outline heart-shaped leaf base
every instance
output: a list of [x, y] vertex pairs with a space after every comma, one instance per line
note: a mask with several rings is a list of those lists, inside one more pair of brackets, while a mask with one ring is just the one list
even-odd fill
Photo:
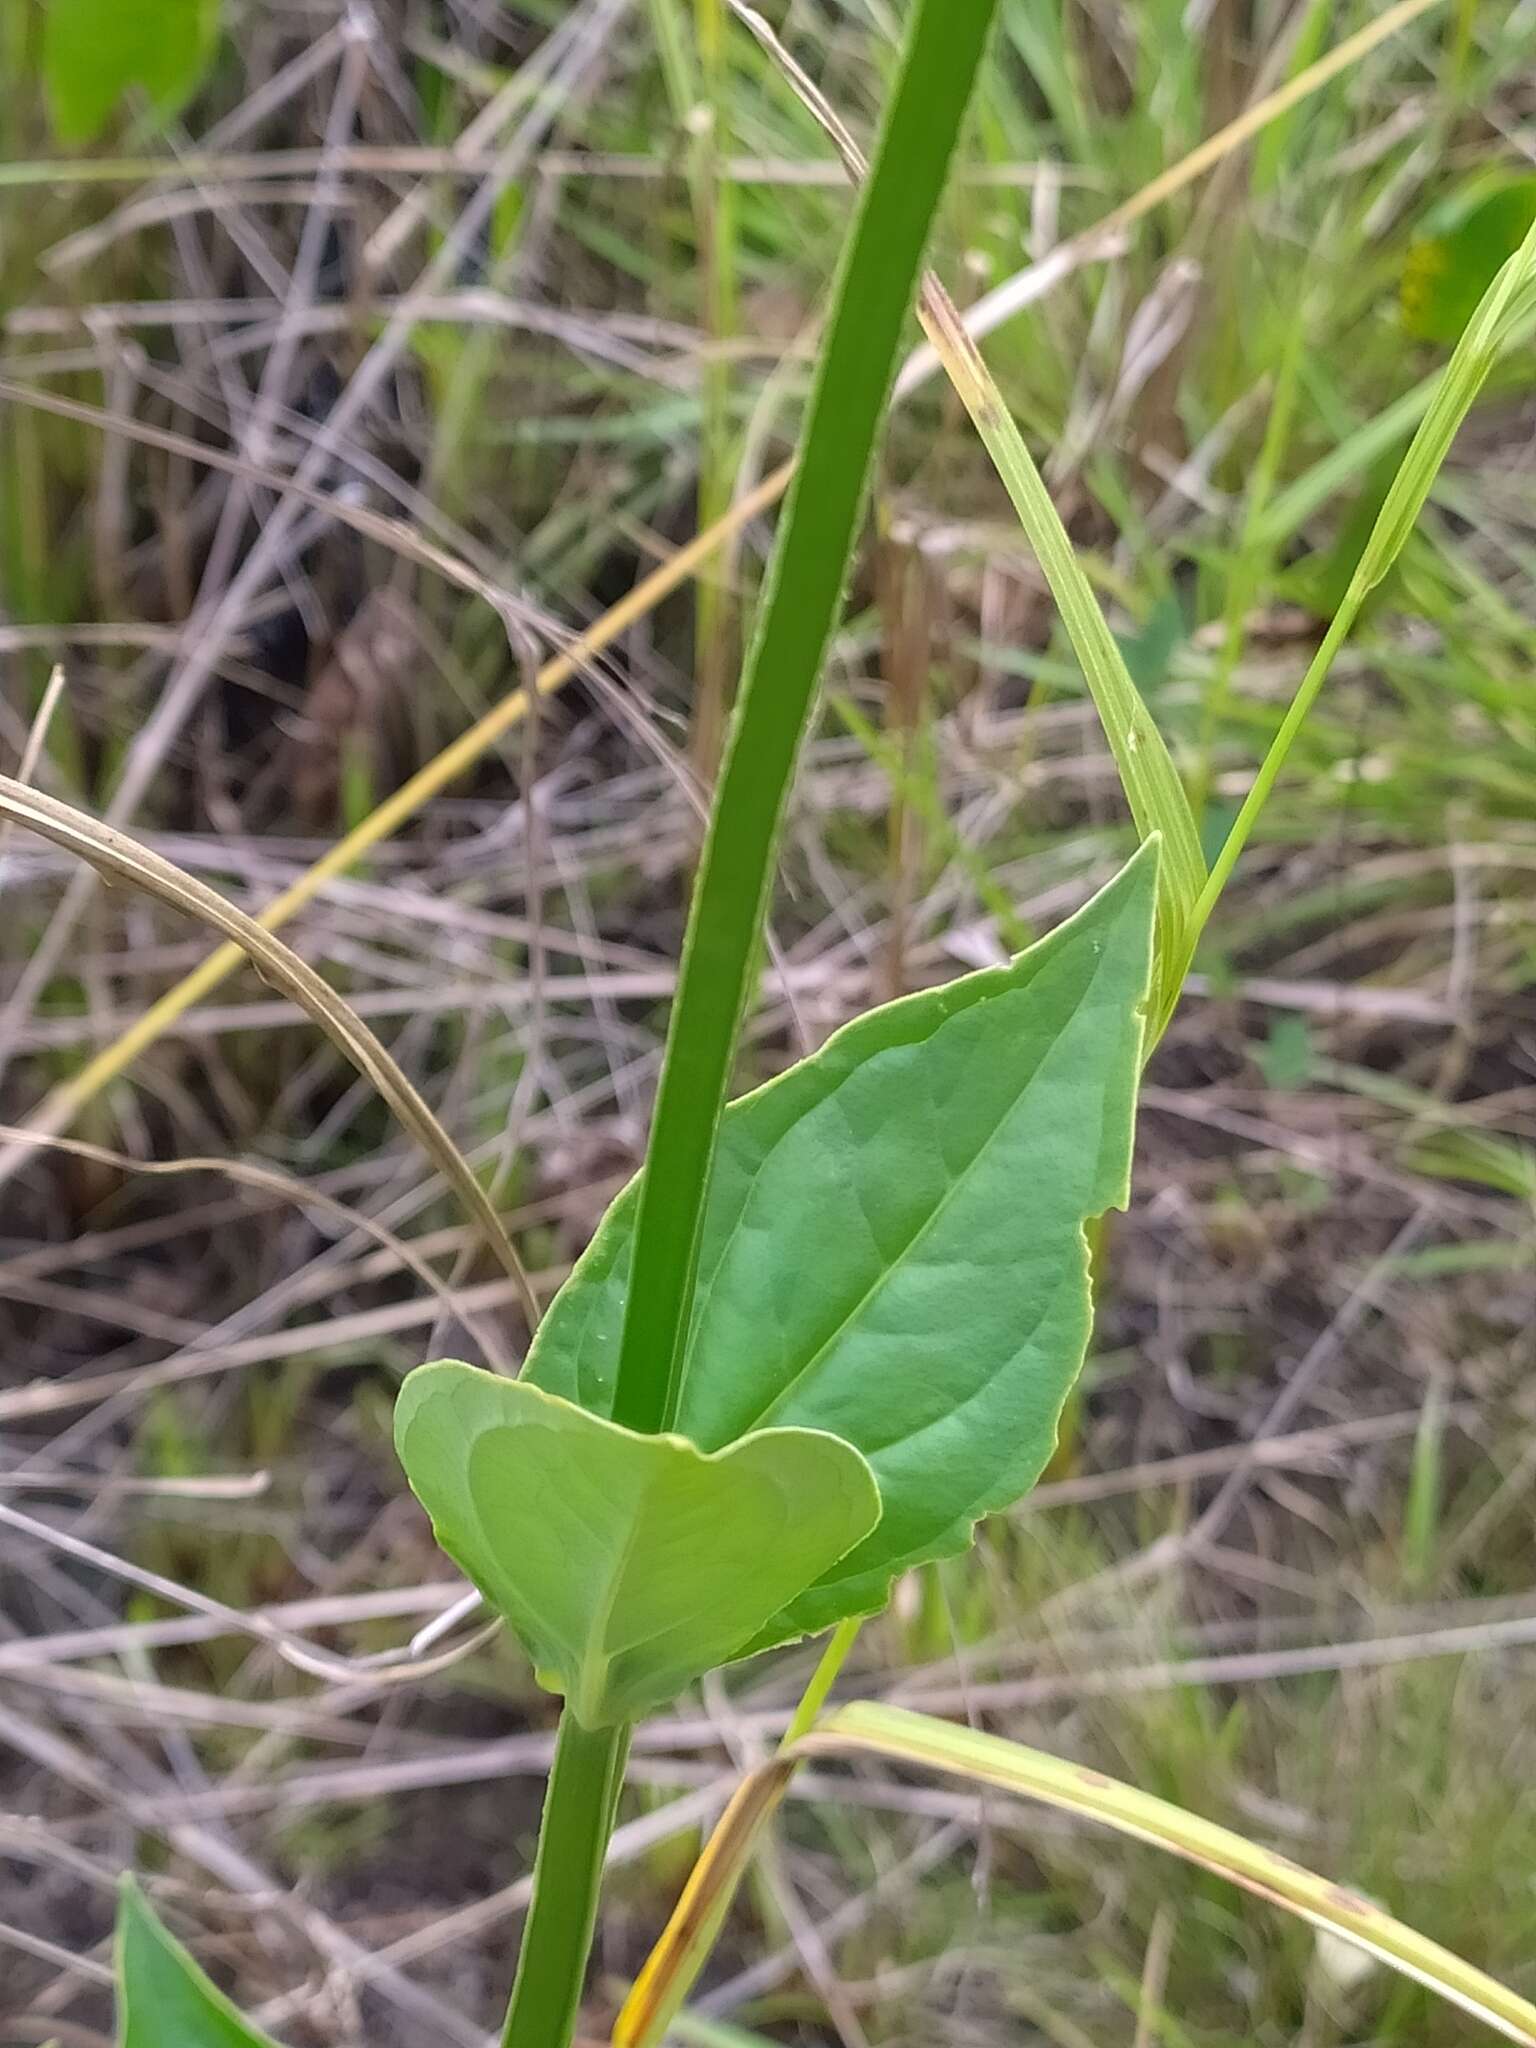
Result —
[[870, 1533], [880, 1517], [879, 1491], [864, 1457], [832, 1434], [797, 1428], [761, 1430], [710, 1456], [679, 1435], [641, 1436], [538, 1389], [451, 1360], [421, 1367], [406, 1378], [397, 1403], [395, 1430], [400, 1459], [442, 1545], [516, 1630], [544, 1682], [564, 1693], [575, 1716], [591, 1729], [634, 1719], [669, 1702], [686, 1683], [738, 1655], [790, 1601]]
[[[1156, 848], [1149, 844], [1081, 911], [1013, 961], [871, 1011], [834, 1035], [819, 1052], [726, 1109], [712, 1178], [676, 1426], [705, 1451], [775, 1426], [828, 1431], [869, 1459], [883, 1512], [875, 1532], [774, 1619], [763, 1645], [881, 1608], [897, 1573], [966, 1547], [977, 1517], [1009, 1506], [1033, 1485], [1051, 1452], [1063, 1403], [1082, 1366], [1092, 1318], [1085, 1222], [1128, 1199], [1135, 1101], [1143, 1048], [1157, 881]], [[629, 1294], [639, 1182], [619, 1196], [536, 1333], [524, 1377], [596, 1414], [611, 1414]]]

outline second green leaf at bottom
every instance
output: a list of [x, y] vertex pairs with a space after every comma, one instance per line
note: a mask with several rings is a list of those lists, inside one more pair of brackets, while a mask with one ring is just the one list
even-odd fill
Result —
[[802, 1428], [764, 1429], [710, 1456], [679, 1435], [640, 1436], [534, 1387], [448, 1360], [420, 1368], [405, 1380], [396, 1408], [396, 1445], [413, 1489], [430, 1515], [440, 1543], [516, 1630], [540, 1673], [588, 1728], [634, 1719], [666, 1704], [690, 1681], [739, 1654], [778, 1612], [869, 1534], [881, 1515], [879, 1491], [864, 1457], [832, 1435]]

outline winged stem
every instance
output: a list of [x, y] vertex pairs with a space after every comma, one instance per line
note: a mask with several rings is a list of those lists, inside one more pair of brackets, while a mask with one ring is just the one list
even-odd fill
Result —
[[549, 2048], [569, 2042], [574, 2032], [596, 1915], [604, 1857], [611, 1832], [629, 1744], [627, 1727], [587, 1731], [568, 1709], [562, 1715], [546, 1797], [535, 1866], [533, 1894], [502, 2038], [504, 2048]]
[[[666, 1430], [676, 1415], [710, 1173], [739, 1030], [759, 949], [779, 827], [851, 558], [873, 454], [925, 245], [998, 0], [918, 0], [873, 165], [841, 263], [829, 328], [801, 440], [800, 465], [786, 505], [695, 888], [643, 1184], [612, 1416], [642, 1433]], [[576, 2019], [601, 1870], [628, 1737], [623, 1728], [598, 1739], [580, 1728], [565, 1710], [541, 1829], [534, 1898], [504, 2035], [504, 2048], [568, 2048]]]

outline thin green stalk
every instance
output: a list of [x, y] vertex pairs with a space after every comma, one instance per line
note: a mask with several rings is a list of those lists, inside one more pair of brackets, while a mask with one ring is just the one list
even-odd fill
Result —
[[834, 312], [803, 437], [801, 461], [781, 529], [696, 886], [640, 1204], [613, 1409], [614, 1420], [641, 1430], [665, 1429], [676, 1414], [711, 1160], [760, 933], [785, 800], [841, 594], [914, 282], [997, 0], [921, 0], [839, 277]]
[[931, 273], [925, 278], [920, 310], [924, 328], [985, 447], [1019, 517], [1053, 597], [1096, 708], [1141, 837], [1162, 834], [1154, 1022], [1158, 1034], [1171, 1015], [1182, 986], [1186, 935], [1206, 870], [1195, 819], [1168, 747], [1140, 694], [1040, 472], [982, 356], [938, 280]]
[[782, 1740], [781, 1748], [788, 1749], [808, 1734], [818, 1718], [862, 1628], [862, 1617], [844, 1620], [837, 1626], [803, 1694]]
[[1458, 431], [1504, 346], [1536, 315], [1536, 230], [1534, 226], [1520, 249], [1503, 268], [1480, 303], [1433, 392], [1422, 421], [1398, 471], [1344, 597], [1258, 771], [1234, 825], [1213, 865], [1190, 922], [1190, 952], [1209, 918], [1277, 782], [1290, 751], [1327, 678], [1336, 655], [1356, 621], [1369, 593], [1389, 571], [1409, 538]]
[[[736, 326], [735, 206], [733, 190], [724, 170], [728, 109], [724, 0], [694, 0], [703, 100], [694, 171], [694, 204], [698, 242], [702, 324], [709, 343], [702, 369], [700, 455], [697, 501], [699, 530], [708, 529], [730, 505], [733, 469], [730, 442], [731, 371], [724, 346]], [[695, 766], [708, 783], [717, 771], [728, 703], [729, 679], [734, 670], [732, 605], [726, 563], [718, 560], [701, 573], [696, 592], [695, 664], [696, 694], [692, 751]]]
[[682, 127], [697, 97], [697, 90], [679, 0], [650, 0], [650, 16], [657, 56], [673, 118]]
[[631, 1735], [627, 1726], [590, 1732], [567, 1709], [562, 1715], [544, 1807], [534, 1874], [533, 1894], [502, 2038], [502, 2048], [567, 2048], [575, 2030], [596, 1914], [604, 1860], [613, 1822]]
[[[836, 304], [712, 820], [694, 898], [641, 1201], [613, 1412], [620, 1423], [651, 1432], [668, 1428], [675, 1414], [709, 1174], [734, 1048], [760, 935], [779, 822], [841, 592], [917, 271], [997, 0], [920, 0], [876, 160], [840, 270]], [[626, 1728], [591, 1734], [566, 1711], [562, 1723], [541, 1826], [532, 1905], [503, 2036], [503, 2048], [568, 2048], [576, 2021], [604, 1859], [628, 1743]]]
[[1457, 114], [1467, 97], [1467, 79], [1474, 48], [1474, 30], [1477, 0], [1457, 0], [1451, 32], [1447, 39], [1443, 69], [1443, 96], [1445, 112], [1449, 115]]
[[1300, 368], [1307, 332], [1303, 309], [1298, 309], [1291, 321], [1281, 351], [1265, 433], [1246, 496], [1241, 531], [1226, 593], [1223, 641], [1215, 673], [1202, 705], [1198, 761], [1189, 796], [1197, 823], [1203, 822], [1215, 780], [1215, 756], [1237, 666], [1244, 645], [1248, 617], [1273, 557], [1259, 537], [1259, 527], [1274, 490], [1295, 417]]

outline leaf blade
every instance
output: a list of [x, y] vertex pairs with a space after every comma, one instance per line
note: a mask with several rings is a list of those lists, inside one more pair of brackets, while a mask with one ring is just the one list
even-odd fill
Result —
[[[885, 1511], [867, 1541], [781, 1617], [794, 1634], [880, 1607], [896, 1571], [963, 1547], [975, 1519], [1020, 1497], [1049, 1458], [1061, 1405], [1082, 1364], [1091, 1315], [1084, 1221], [1126, 1201], [1156, 886], [1155, 847], [1144, 850], [1081, 913], [1013, 962], [866, 1014], [811, 1058], [727, 1110], [701, 1256], [698, 1301], [678, 1425], [707, 1450], [769, 1423], [831, 1431], [869, 1458]], [[536, 1334], [524, 1377], [601, 1415], [610, 1403], [633, 1241], [634, 1187], [622, 1194]]]
[[409, 1374], [396, 1407], [396, 1440], [401, 1461], [442, 1545], [504, 1616], [585, 1727], [610, 1726], [663, 1706], [693, 1679], [738, 1654], [780, 1604], [862, 1538], [879, 1519], [879, 1494], [863, 1458], [833, 1436], [804, 1429], [767, 1429], [710, 1455], [676, 1435], [643, 1435], [591, 1414], [525, 1381], [512, 1381], [449, 1360]]
[[1415, 339], [1454, 344], [1475, 312], [1482, 297], [1536, 220], [1536, 179], [1528, 174], [1500, 172], [1480, 177], [1447, 208], [1444, 223], [1414, 242], [1408, 253], [1400, 289], [1404, 328]]
[[116, 1936], [119, 2013], [119, 2048], [279, 2048], [272, 2037], [251, 2026], [157, 1918], [136, 1881], [127, 1875], [121, 1886]]
[[141, 88], [162, 120], [174, 114], [195, 91], [213, 54], [219, 26], [221, 0], [86, 0], [48, 0], [43, 12], [42, 74], [49, 115], [56, 137], [67, 144], [93, 141], [128, 91]]

